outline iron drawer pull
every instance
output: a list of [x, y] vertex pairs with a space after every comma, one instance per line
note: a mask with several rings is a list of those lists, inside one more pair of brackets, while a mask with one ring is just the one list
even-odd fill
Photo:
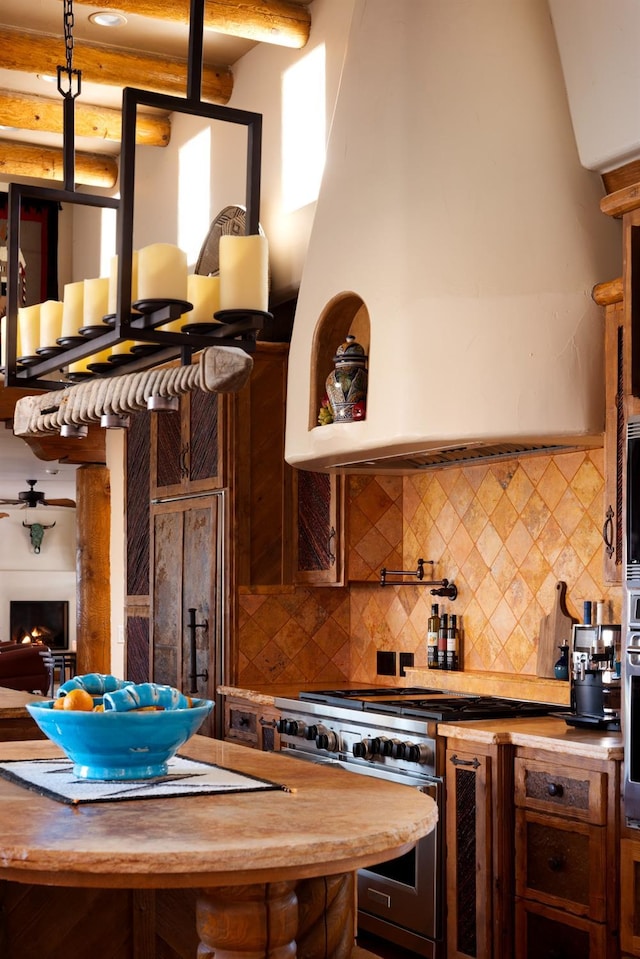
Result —
[[469, 766], [477, 769], [480, 765], [480, 761], [476, 758], [472, 760], [467, 760], [458, 758], [455, 754], [450, 758], [451, 763], [456, 766]]
[[259, 718], [259, 724], [263, 727], [276, 728], [277, 724], [277, 719], [266, 719], [261, 715]]
[[562, 784], [550, 782], [547, 788], [549, 796], [561, 798], [563, 796], [564, 790]]
[[327, 545], [328, 555], [330, 566], [334, 566], [336, 561], [336, 556], [333, 550], [333, 545], [335, 541], [336, 531], [332, 525], [329, 535]]

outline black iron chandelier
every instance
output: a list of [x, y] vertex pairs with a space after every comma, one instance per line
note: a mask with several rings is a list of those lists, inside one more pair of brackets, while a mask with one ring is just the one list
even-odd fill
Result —
[[[191, 363], [193, 354], [211, 346], [239, 347], [248, 354], [255, 350], [256, 336], [271, 316], [266, 310], [247, 308], [220, 310], [212, 314], [210, 323], [190, 324], [176, 331], [174, 323], [194, 306], [186, 300], [159, 298], [132, 302], [133, 233], [137, 110], [141, 105], [170, 113], [181, 113], [244, 126], [247, 132], [245, 234], [259, 235], [260, 178], [262, 115], [201, 101], [203, 52], [204, 0], [191, 0], [186, 99], [132, 88], [123, 90], [122, 111], [122, 147], [120, 165], [120, 200], [75, 192], [75, 128], [74, 105], [81, 88], [81, 73], [73, 68], [73, 0], [64, 0], [65, 67], [58, 67], [58, 89], [63, 98], [63, 186], [62, 190], [10, 184], [8, 191], [7, 304], [4, 385], [56, 390], [79, 381], [67, 372], [70, 365], [129, 340], [141, 345], [136, 351], [118, 355], [118, 362], [98, 364], [100, 368], [89, 376], [110, 377], [158, 366], [179, 358], [183, 366]], [[20, 277], [20, 226], [22, 205], [30, 200], [43, 200], [116, 210], [117, 302], [115, 313], [105, 315], [101, 325], [91, 327], [72, 337], [61, 337], [55, 344], [40, 348], [31, 356], [17, 356]], [[159, 328], [171, 322], [172, 330]]]

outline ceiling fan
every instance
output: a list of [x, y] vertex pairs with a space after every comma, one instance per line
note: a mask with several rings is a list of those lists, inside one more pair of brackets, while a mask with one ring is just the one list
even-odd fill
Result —
[[29, 479], [25, 481], [29, 487], [29, 490], [19, 491], [17, 499], [0, 499], [0, 504], [13, 505], [21, 505], [21, 508], [34, 508], [39, 505], [46, 506], [54, 506], [75, 508], [75, 501], [70, 499], [45, 499], [45, 493], [34, 489], [38, 480]]

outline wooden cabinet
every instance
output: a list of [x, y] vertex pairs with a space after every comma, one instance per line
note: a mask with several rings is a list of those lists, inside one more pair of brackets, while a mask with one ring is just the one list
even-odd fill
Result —
[[516, 959], [537, 959], [541, 955], [570, 959], [580, 955], [593, 959], [613, 959], [619, 955], [618, 924], [617, 842], [619, 835], [619, 764], [581, 758], [575, 766], [568, 765], [565, 756], [518, 748], [515, 763], [516, 847]]
[[300, 470], [294, 470], [294, 524], [293, 545], [294, 561], [294, 583], [309, 585], [343, 585], [345, 580], [345, 547], [343, 527], [344, 515], [344, 479], [339, 476]]
[[446, 755], [446, 877], [447, 899], [447, 959], [503, 959], [511, 954], [513, 927], [512, 917], [513, 879], [512, 747], [448, 739]]
[[234, 742], [264, 751], [279, 751], [280, 747], [277, 722], [280, 717], [279, 711], [269, 704], [260, 704], [248, 699], [226, 696], [224, 710], [225, 718], [225, 726], [224, 739], [230, 742]]
[[220, 488], [224, 485], [223, 465], [224, 435], [222, 428], [224, 396], [196, 389], [180, 397], [179, 411], [153, 414], [151, 424], [151, 497], [168, 497], [189, 493], [206, 492]]
[[626, 838], [622, 840], [620, 847], [621, 873], [621, 945], [624, 955], [640, 956], [640, 841]]

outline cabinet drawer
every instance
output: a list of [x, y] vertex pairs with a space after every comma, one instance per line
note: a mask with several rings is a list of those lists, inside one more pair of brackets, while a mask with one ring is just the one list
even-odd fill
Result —
[[[606, 927], [597, 923], [566, 914], [532, 902], [516, 900], [516, 959], [605, 959], [607, 952]], [[614, 943], [611, 948], [611, 956], [615, 955], [618, 946]]]
[[256, 712], [231, 705], [228, 705], [226, 709], [225, 724], [225, 734], [227, 739], [240, 742], [249, 745], [258, 746], [257, 717]]
[[604, 828], [543, 815], [532, 811], [519, 809], [516, 815], [516, 841], [517, 855], [516, 888], [517, 895], [568, 910], [577, 915], [589, 917], [598, 921], [604, 921], [606, 914], [606, 849]]
[[606, 802], [607, 777], [605, 772], [591, 770], [584, 770], [521, 758], [515, 758], [515, 791], [516, 805], [569, 816], [596, 824], [605, 824], [607, 811]]

